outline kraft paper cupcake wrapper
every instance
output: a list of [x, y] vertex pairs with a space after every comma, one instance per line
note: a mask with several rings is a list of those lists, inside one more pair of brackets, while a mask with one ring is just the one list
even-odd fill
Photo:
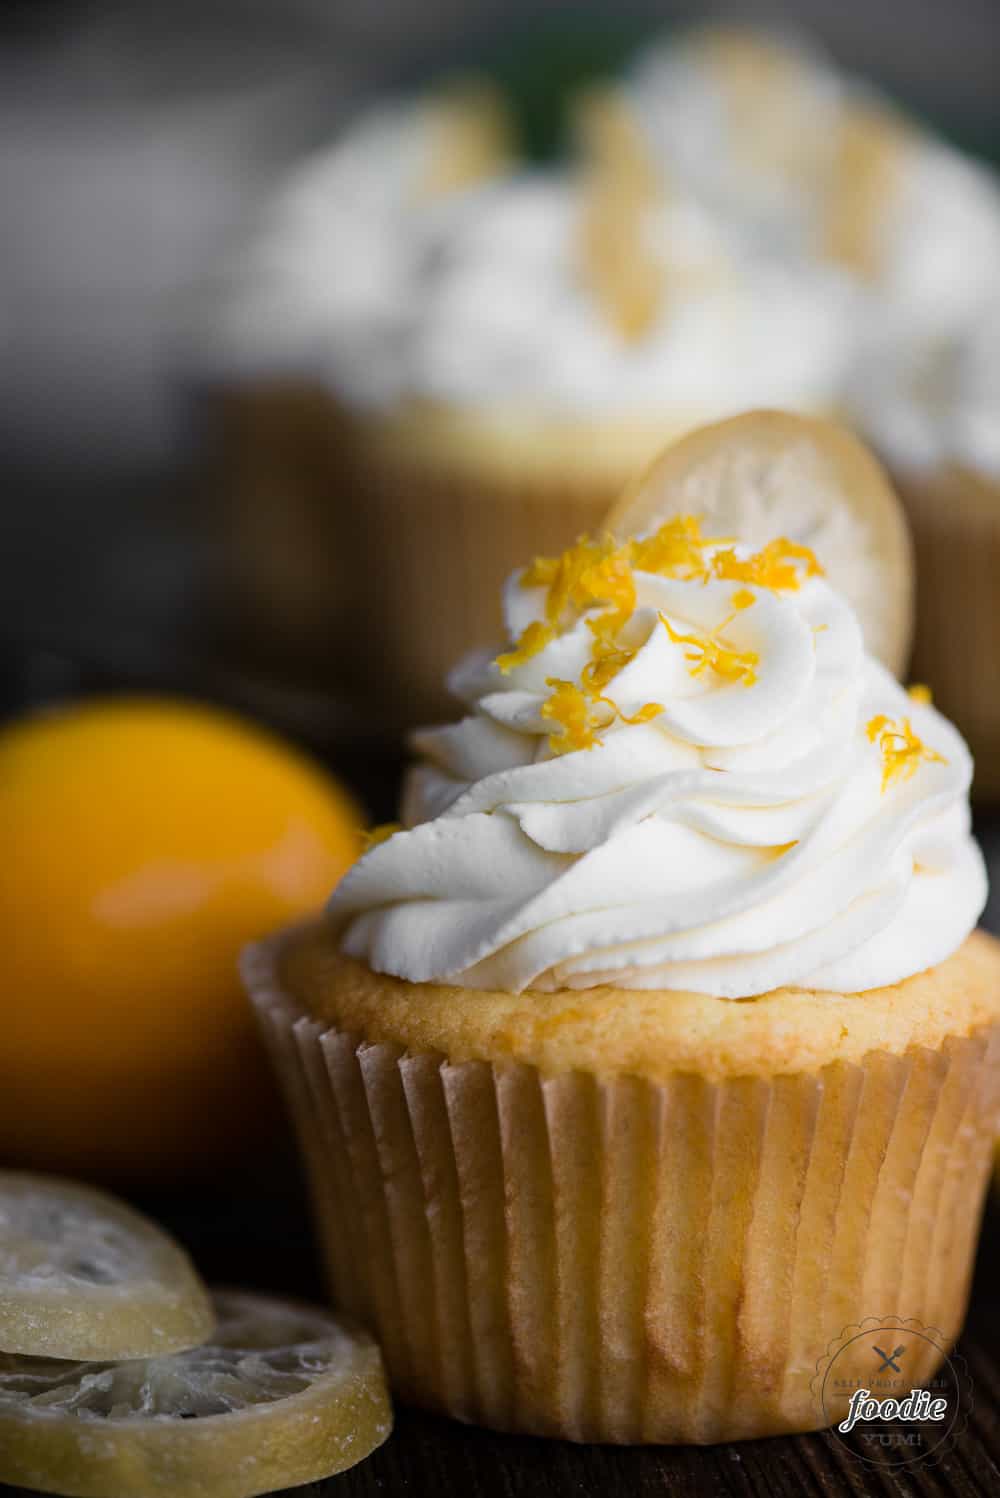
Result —
[[582, 533], [599, 529], [621, 485], [582, 474], [563, 479], [484, 477], [416, 464], [411, 468], [393, 460], [382, 462], [368, 449], [353, 461], [351, 515], [344, 515], [345, 543], [362, 590], [354, 606], [359, 627], [351, 632], [358, 686], [377, 689], [377, 707], [384, 723], [394, 728], [454, 715], [455, 703], [443, 687], [447, 674], [469, 649], [504, 644], [500, 601], [503, 584], [512, 571], [538, 555], [561, 551]]
[[[873, 1052], [862, 1065], [833, 1064], [812, 1075], [708, 1081], [685, 1074], [662, 1084], [573, 1073], [545, 1078], [529, 1064], [456, 1063], [347, 1035], [304, 1014], [275, 984], [273, 946], [252, 953], [245, 973], [302, 1142], [333, 1294], [378, 1335], [399, 1397], [488, 1426], [587, 1440], [626, 1442], [707, 1442], [813, 1429], [829, 1423], [811, 1388], [819, 1359], [847, 1327], [873, 1316], [913, 1319], [953, 1341], [963, 1316], [997, 1117], [1000, 1026], [901, 1056]], [[916, 1386], [940, 1360], [930, 1343], [916, 1343], [907, 1372]], [[837, 1368], [871, 1380], [869, 1347]]]
[[910, 676], [932, 686], [935, 704], [954, 721], [970, 743], [976, 764], [973, 793], [977, 799], [1000, 800], [1000, 610], [997, 603], [996, 583], [1000, 561], [1000, 483], [957, 468], [921, 473], [896, 469], [892, 475], [905, 507], [915, 543], [918, 602], [913, 662]]

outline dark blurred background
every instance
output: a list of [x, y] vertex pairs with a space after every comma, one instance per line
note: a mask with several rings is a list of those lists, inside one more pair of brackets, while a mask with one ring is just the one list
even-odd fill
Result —
[[872, 75], [958, 142], [995, 158], [1000, 150], [998, 15], [994, 0], [883, 0], [791, 0], [785, 4], [532, 5], [511, 0], [421, 0], [420, 5], [362, 0], [148, 0], [143, 4], [25, 0], [0, 11], [0, 565], [3, 569], [0, 636], [6, 702], [58, 693], [79, 674], [190, 688], [244, 703], [315, 738], [350, 731], [339, 707], [302, 701], [279, 681], [259, 682], [241, 652], [227, 538], [206, 459], [195, 375], [186, 351], [197, 286], [243, 236], [277, 174], [304, 150], [323, 143], [358, 102], [381, 87], [417, 82], [454, 65], [493, 68], [519, 91], [538, 143], [546, 138], [544, 114], [561, 76], [617, 64], [638, 42], [674, 23], [718, 16], [782, 23], [816, 34], [842, 63]]

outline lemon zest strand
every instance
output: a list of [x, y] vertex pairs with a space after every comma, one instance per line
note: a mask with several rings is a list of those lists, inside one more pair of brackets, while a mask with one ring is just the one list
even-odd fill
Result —
[[711, 560], [712, 573], [718, 578], [756, 584], [777, 591], [798, 589], [801, 585], [802, 573], [796, 563], [803, 563], [805, 577], [824, 576], [824, 571], [811, 549], [784, 538], [777, 538], [749, 558], [739, 559], [732, 548], [715, 553]]
[[572, 682], [556, 678], [548, 678], [546, 684], [552, 688], [552, 694], [541, 707], [541, 717], [558, 725], [549, 738], [549, 746], [553, 753], [560, 754], [580, 749], [590, 749], [601, 744], [596, 735], [596, 730], [606, 728], [613, 719], [597, 713], [595, 703], [585, 695], [583, 691]]
[[701, 522], [695, 515], [679, 515], [665, 522], [649, 537], [632, 541], [630, 546], [632, 563], [638, 570], [670, 578], [708, 580], [709, 565], [704, 556], [706, 547], [719, 545], [724, 538], [706, 538], [701, 535]]
[[520, 583], [521, 588], [541, 586], [548, 589], [545, 608], [547, 621], [556, 629], [561, 629], [566, 614], [578, 614], [597, 603], [609, 601], [592, 593], [591, 589], [603, 576], [597, 569], [618, 550], [611, 538], [595, 541], [583, 534], [573, 545], [556, 557], [538, 556], [522, 573]]
[[542, 706], [541, 716], [559, 726], [549, 737], [549, 748], [556, 754], [600, 747], [603, 741], [596, 734], [610, 727], [616, 718], [629, 725], [641, 724], [649, 721], [664, 711], [664, 704], [648, 702], [631, 715], [625, 714], [608, 696], [590, 695], [572, 682], [550, 677], [546, 684], [553, 688], [552, 694]]
[[735, 613], [729, 615], [709, 635], [682, 634], [674, 630], [666, 616], [661, 612], [658, 616], [669, 637], [674, 643], [692, 647], [685, 654], [691, 676], [698, 676], [707, 668], [714, 670], [719, 676], [751, 685], [757, 680], [756, 667], [759, 663], [759, 655], [753, 651], [740, 652], [723, 644], [718, 636], [735, 617]]
[[921, 683], [915, 683], [910, 685], [907, 689], [908, 696], [916, 703], [922, 705], [932, 705], [933, 700], [932, 691], [929, 685]]
[[883, 770], [881, 788], [883, 792], [896, 780], [906, 781], [910, 779], [923, 762], [947, 763], [946, 759], [938, 752], [926, 746], [914, 732], [909, 717], [898, 722], [882, 714], [874, 717], [867, 724], [866, 731], [869, 741], [878, 744], [881, 753]]
[[495, 663], [503, 674], [507, 674], [515, 667], [525, 663], [539, 654], [555, 637], [555, 629], [550, 625], [536, 620], [529, 624], [522, 633], [513, 649], [496, 657]]

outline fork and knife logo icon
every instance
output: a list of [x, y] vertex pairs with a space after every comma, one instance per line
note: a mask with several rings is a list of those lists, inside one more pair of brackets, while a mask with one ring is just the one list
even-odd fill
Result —
[[898, 1345], [891, 1353], [886, 1353], [879, 1345], [873, 1344], [873, 1352], [883, 1360], [877, 1370], [877, 1374], [890, 1367], [897, 1373], [902, 1372], [896, 1360], [905, 1350], [905, 1344]]

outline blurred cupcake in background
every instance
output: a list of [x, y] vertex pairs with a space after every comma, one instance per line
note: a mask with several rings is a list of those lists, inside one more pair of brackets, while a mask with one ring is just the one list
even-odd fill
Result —
[[326, 667], [330, 628], [344, 623], [351, 570], [339, 532], [330, 522], [331, 476], [344, 478], [343, 436], [331, 390], [342, 383], [366, 401], [383, 399], [415, 301], [421, 267], [446, 226], [474, 200], [473, 188], [502, 169], [512, 151], [508, 120], [498, 93], [475, 80], [460, 80], [434, 94], [378, 104], [362, 114], [332, 146], [301, 163], [267, 207], [257, 232], [211, 292], [208, 332], [197, 335], [207, 369], [240, 584], [255, 606], [248, 622], [286, 667], [290, 658]]
[[479, 85], [383, 105], [361, 118], [331, 152], [306, 163], [270, 206], [257, 239], [232, 271], [216, 351], [225, 370], [228, 466], [243, 551], [269, 602], [268, 639], [278, 619], [300, 662], [321, 655], [393, 731], [447, 710], [440, 683], [457, 649], [496, 636], [498, 585], [526, 551], [556, 551], [600, 522], [611, 501], [666, 438], [755, 406], [840, 415], [853, 408], [867, 435], [878, 431], [880, 412], [852, 402], [864, 371], [895, 350], [952, 339], [988, 299], [1000, 273], [1000, 198], [991, 174], [922, 130], [807, 44], [716, 26], [647, 48], [617, 80], [576, 92], [565, 102], [569, 146], [545, 164], [517, 160], [512, 123], [495, 93]]
[[[668, 436], [759, 402], [824, 413], [836, 408], [847, 370], [853, 287], [837, 268], [761, 252], [662, 171], [623, 94], [610, 87], [581, 95], [574, 106], [576, 152], [567, 162], [509, 172], [413, 210], [412, 199], [397, 190], [398, 159], [374, 195], [384, 209], [359, 225], [334, 228], [353, 216], [351, 170], [308, 186], [305, 173], [288, 203], [322, 200], [322, 211], [271, 231], [271, 244], [313, 236], [313, 243], [285, 263], [262, 243], [251, 256], [257, 274], [239, 279], [229, 312], [235, 327], [245, 307], [254, 338], [272, 322], [285, 369], [295, 367], [291, 344], [322, 386], [322, 419], [311, 425], [323, 454], [308, 463], [326, 506], [330, 547], [344, 567], [339, 586], [326, 574], [326, 596], [355, 603], [349, 657], [369, 684], [377, 662], [380, 698], [395, 728], [445, 708], [440, 682], [462, 639], [485, 644], [497, 631], [497, 588], [525, 549], [556, 549], [599, 521], [617, 492]], [[326, 290], [341, 252], [350, 264], [343, 284], [363, 286], [357, 294]], [[361, 140], [341, 147], [345, 162], [364, 156]], [[412, 160], [412, 142], [386, 147]]]
[[848, 285], [834, 272], [754, 257], [691, 197], [668, 189], [628, 141], [628, 126], [613, 96], [589, 100], [585, 158], [576, 170], [523, 173], [495, 187], [453, 234], [426, 283], [396, 398], [380, 407], [355, 405], [354, 434], [361, 502], [355, 514], [366, 575], [380, 580], [371, 641], [411, 717], [442, 709], [442, 667], [461, 635], [483, 645], [496, 633], [496, 586], [526, 546], [555, 548], [599, 523], [610, 501], [668, 435], [743, 409], [755, 400], [822, 412], [833, 407], [845, 373]]
[[976, 754], [975, 793], [982, 799], [1000, 796], [1000, 705], [985, 684], [1000, 679], [1000, 610], [996, 582], [1000, 556], [1000, 293], [966, 328], [950, 337], [905, 341], [885, 349], [860, 372], [855, 397], [859, 422], [869, 429], [891, 471], [908, 513], [915, 544], [918, 581], [914, 674], [931, 685], [941, 708], [960, 723]]

